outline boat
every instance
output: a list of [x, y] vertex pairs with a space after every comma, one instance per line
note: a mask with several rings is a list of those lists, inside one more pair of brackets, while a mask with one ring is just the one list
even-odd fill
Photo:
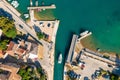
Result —
[[90, 32], [87, 30], [83, 32], [79, 35], [81, 36], [84, 36]]
[[12, 0], [7, 0], [10, 1]]
[[59, 64], [62, 63], [62, 53], [60, 53], [58, 57], [58, 62]]
[[29, 14], [24, 14], [25, 19], [26, 18], [29, 18]]
[[18, 1], [12, 1], [11, 3], [12, 7], [13, 5], [16, 9], [19, 5]]

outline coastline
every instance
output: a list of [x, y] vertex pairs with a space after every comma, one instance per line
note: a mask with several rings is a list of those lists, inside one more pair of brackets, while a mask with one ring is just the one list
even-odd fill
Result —
[[[100, 51], [94, 51], [83, 46], [81, 42], [81, 40], [91, 35], [91, 33], [89, 33], [85, 34], [85, 35], [80, 37], [79, 39], [78, 37], [77, 43], [76, 41], [74, 46], [72, 45], [70, 46], [70, 50], [68, 51], [71, 51], [71, 47], [76, 47], [72, 49], [73, 53], [69, 53], [68, 55], [69, 55], [67, 59], [67, 61], [65, 61], [64, 70], [63, 79], [66, 80], [70, 80], [68, 79], [69, 77], [67, 73], [68, 71], [73, 70], [73, 71], [79, 68], [77, 67], [73, 67], [75, 66], [71, 64], [72, 62], [72, 61], [76, 60], [76, 56], [77, 58], [80, 53], [80, 57], [79, 55], [80, 58], [83, 53], [85, 57], [86, 55], [87, 59], [88, 57], [96, 60], [97, 61], [104, 63], [106, 64], [104, 65], [109, 64], [113, 66], [117, 66], [119, 63], [116, 62], [116, 58], [118, 58], [118, 55], [117, 54], [113, 54], [103, 53], [105, 54], [98, 52]], [[73, 44], [74, 35], [75, 35], [74, 33], [71, 44]], [[68, 62], [69, 58], [71, 58], [71, 61]], [[82, 74], [85, 76], [87, 75]], [[109, 57], [109, 58], [106, 57], [110, 56]], [[81, 79], [80, 77], [79, 79]], [[82, 77], [83, 79], [83, 76]]]
[[51, 64], [53, 65], [52, 68], [52, 79], [51, 80], [55, 79], [53, 78], [54, 76], [54, 68], [55, 64], [54, 60], [55, 56], [54, 57], [55, 53], [55, 48], [56, 38], [57, 32], [59, 25], [60, 21], [58, 20], [56, 20], [56, 24], [54, 30], [52, 38], [53, 43], [53, 47], [51, 51], [52, 51], [50, 57], [51, 55]]
[[[99, 52], [97, 50], [97, 48], [95, 44], [96, 43], [91, 42], [92, 38], [92, 35], [89, 36], [81, 40], [81, 42], [80, 42], [82, 46], [89, 49], [90, 50], [94, 51], [95, 52]], [[115, 56], [116, 54], [116, 52], [108, 51], [106, 50], [102, 51], [103, 50], [99, 51], [100, 54], [105, 54], [106, 53], [110, 55], [111, 56]], [[120, 57], [120, 54], [118, 54], [119, 55]]]

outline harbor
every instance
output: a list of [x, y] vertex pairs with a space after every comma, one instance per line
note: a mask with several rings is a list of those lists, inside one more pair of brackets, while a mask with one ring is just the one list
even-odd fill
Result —
[[[64, 67], [64, 72], [63, 76], [64, 75], [63, 79], [65, 80], [69, 80], [70, 78], [73, 79], [79, 80], [83, 80], [87, 77], [88, 79], [92, 80], [91, 76], [94, 72], [96, 70], [100, 68], [104, 69], [105, 70], [110, 70], [108, 71], [112, 72], [112, 70], [116, 69], [117, 65], [120, 65], [120, 60], [116, 62], [116, 58], [112, 56], [108, 57], [110, 58], [105, 58], [103, 54], [96, 52], [92, 51], [88, 49], [81, 45], [83, 44], [79, 43], [82, 42], [79, 40], [83, 40], [82, 39], [91, 35], [92, 35], [92, 32], [86, 32], [88, 33], [82, 32], [84, 33], [80, 33], [85, 35], [83, 35], [78, 38], [78, 37], [79, 36], [74, 34], [72, 39], [70, 47], [66, 61]], [[79, 51], [75, 49], [77, 48], [75, 48], [77, 44], [81, 44], [80, 46], [82, 46], [82, 50], [81, 47], [80, 47]], [[107, 66], [110, 65], [114, 67], [112, 68]], [[72, 71], [72, 73], [68, 73], [71, 71]], [[95, 65], [94, 67], [92, 66]], [[89, 70], [90, 69], [92, 70]], [[71, 74], [73, 75], [70, 75]], [[77, 77], [74, 77], [75, 76]]]
[[[114, 0], [111, 5], [111, 2], [111, 1], [106, 2], [108, 1], [102, 2], [104, 3], [100, 2], [104, 5], [103, 6], [111, 7], [109, 6], [114, 6], [118, 7], [114, 10], [115, 9], [111, 8], [109, 10], [105, 8], [101, 10], [101, 9], [98, 4], [96, 8], [95, 4], [96, 5], [95, 1], [89, 3], [90, 5], [94, 5], [94, 6], [90, 6], [86, 7], [87, 6], [86, 2], [82, 1], [78, 2], [74, 2], [70, 1], [70, 5], [71, 4], [69, 7], [70, 9], [66, 8], [68, 7], [62, 7], [68, 3], [67, 1], [53, 1], [52, 3], [56, 4], [57, 2], [57, 6], [58, 8], [56, 10], [57, 17], [61, 19], [62, 21], [60, 27], [58, 31], [56, 43], [56, 49], [62, 51], [63, 55], [63, 57], [66, 53], [66, 47], [69, 47], [69, 45], [68, 42], [71, 41], [71, 38], [67, 36], [71, 34], [71, 30], [72, 31], [78, 34], [79, 34], [79, 29], [83, 28], [91, 30], [94, 34], [93, 35], [95, 38], [92, 42], [93, 43], [87, 43], [87, 46], [94, 44], [96, 44], [95, 49], [99, 47], [103, 50], [104, 49], [105, 51], [119, 53], [119, 45], [120, 45], [117, 34], [119, 34], [119, 27], [117, 27], [117, 23], [115, 26], [113, 23], [117, 21], [111, 21], [111, 23], [112, 26], [106, 25], [104, 21], [110, 22], [108, 21], [108, 17], [111, 20], [111, 16], [112, 12], [116, 11], [117, 8], [119, 8], [119, 4], [115, 4], [119, 2], [115, 0], [115, 1]], [[19, 0], [19, 4], [20, 4], [18, 8], [16, 9], [19, 10], [22, 14], [26, 13], [29, 13], [27, 9], [30, 0], [26, 0], [26, 2], [25, 4], [23, 0]], [[59, 65], [59, 67], [57, 67], [58, 65], [59, 64], [55, 64], [57, 65], [55, 71], [56, 71], [55, 78], [57, 80], [62, 80], [60, 76], [61, 76], [62, 70], [64, 68], [60, 67], [64, 65]], [[73, 6], [71, 7], [71, 5], [78, 4], [79, 2], [79, 7]], [[85, 39], [84, 43], [86, 42], [90, 42], [92, 41], [90, 39], [86, 40]], [[48, 4], [52, 1], [46, 0], [47, 4], [50, 5]], [[69, 24], [68, 25], [70, 19], [73, 23]], [[105, 11], [104, 14], [101, 14], [103, 10]], [[94, 10], [100, 10], [98, 11], [94, 11], [93, 7], [96, 9]], [[104, 15], [104, 17], [100, 17], [98, 16]], [[61, 70], [59, 73], [58, 69], [62, 69]], [[74, 13], [70, 12], [73, 10], [74, 10]], [[98, 43], [101, 43], [100, 47], [98, 44]], [[117, 41], [115, 42], [113, 44], [113, 41]], [[116, 46], [111, 46], [114, 44]], [[87, 14], [87, 13], [91, 13], [92, 14]], [[63, 17], [63, 14], [64, 14], [65, 17]], [[61, 38], [62, 40], [62, 45], [61, 42]], [[85, 11], [83, 11], [84, 9], [85, 8]], [[60, 5], [63, 4], [63, 6]], [[73, 27], [74, 25], [75, 27], [75, 28]], [[111, 40], [111, 42], [108, 41]], [[106, 19], [107, 16], [107, 21]], [[62, 34], [65, 33], [64, 35]], [[98, 41], [97, 43], [95, 42]], [[82, 45], [81, 48], [82, 50]], [[106, 4], [107, 2], [107, 6]], [[63, 11], [64, 13], [62, 13]], [[68, 13], [69, 11], [69, 15]], [[68, 46], [66, 46], [67, 44]], [[56, 59], [55, 61], [57, 61]], [[109, 12], [111, 13], [108, 13]], [[94, 14], [95, 13], [97, 14]], [[104, 34], [101, 34], [102, 33]], [[59, 51], [58, 52], [59, 54]]]

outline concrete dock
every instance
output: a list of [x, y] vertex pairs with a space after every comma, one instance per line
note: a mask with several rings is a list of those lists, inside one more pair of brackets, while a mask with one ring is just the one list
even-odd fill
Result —
[[74, 53], [75, 45], [78, 39], [78, 35], [73, 35], [73, 36], [71, 44], [68, 55], [67, 60], [66, 62], [69, 63], [71, 63], [72, 59]]
[[86, 37], [90, 36], [92, 33], [93, 32], [90, 32], [86, 34], [87, 35], [82, 36], [77, 40], [81, 41], [80, 40], [85, 38]]
[[33, 6], [26, 8], [29, 10], [30, 10], [33, 9], [31, 10], [38, 9], [55, 9], [57, 7], [53, 4], [50, 6], [39, 6], [31, 7]]

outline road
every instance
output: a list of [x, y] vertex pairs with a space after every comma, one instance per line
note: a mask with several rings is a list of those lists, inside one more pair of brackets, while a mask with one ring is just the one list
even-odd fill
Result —
[[39, 41], [36, 34], [34, 30], [30, 28], [31, 27], [24, 22], [26, 21], [21, 20], [23, 19], [16, 15], [16, 14], [13, 9], [10, 8], [8, 4], [7, 4], [2, 0], [0, 0], [0, 8], [2, 8], [12, 15], [13, 19], [15, 20], [15, 24], [16, 23], [19, 25], [23, 26], [23, 28], [22, 28], [19, 26], [21, 29], [23, 29], [23, 31], [25, 31], [30, 34], [30, 36], [34, 38], [35, 40]]

